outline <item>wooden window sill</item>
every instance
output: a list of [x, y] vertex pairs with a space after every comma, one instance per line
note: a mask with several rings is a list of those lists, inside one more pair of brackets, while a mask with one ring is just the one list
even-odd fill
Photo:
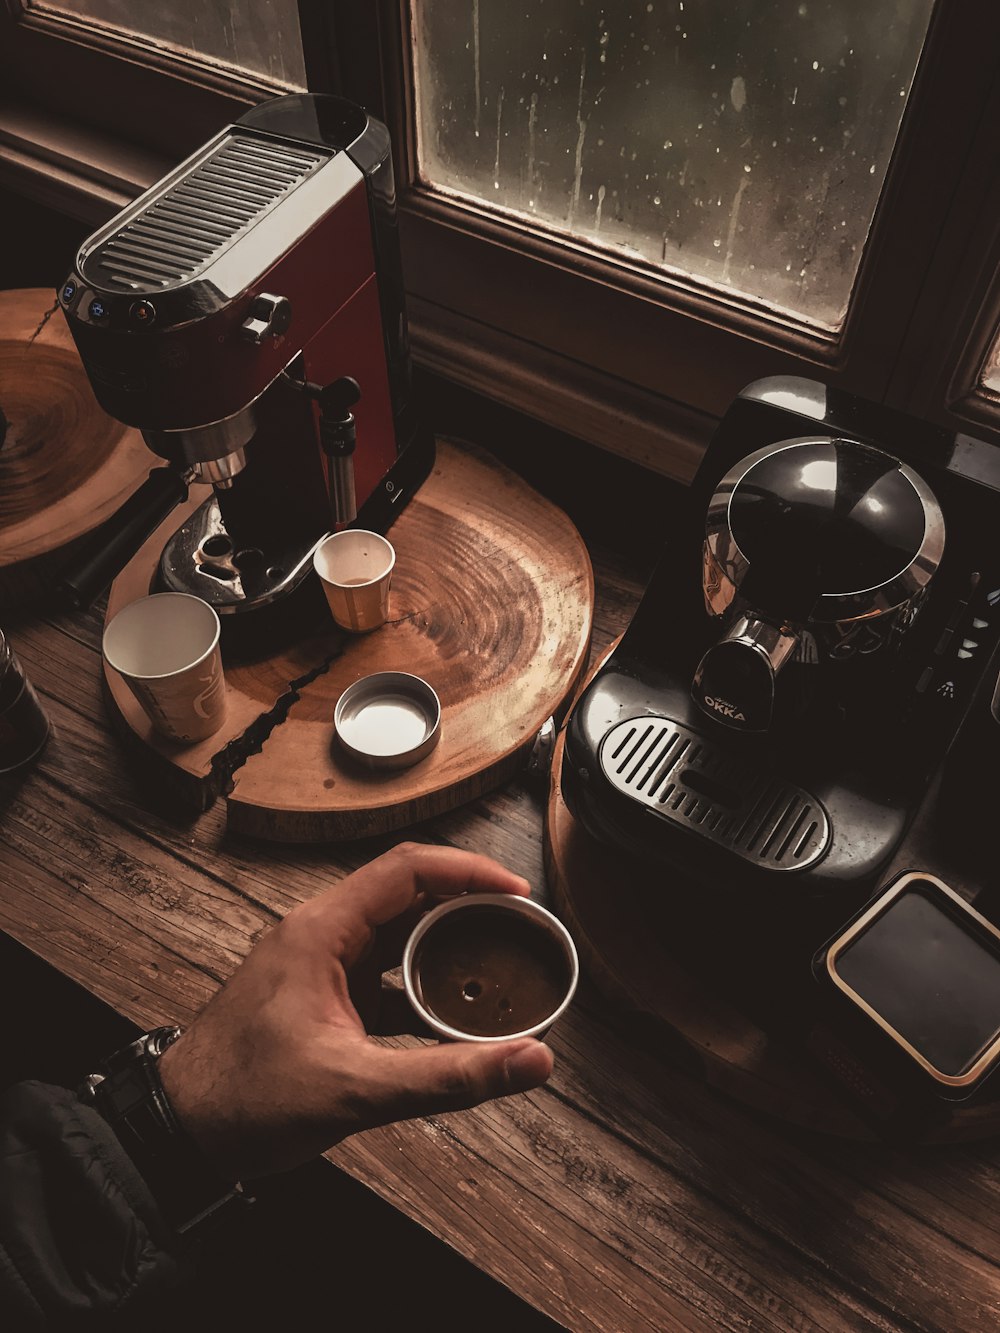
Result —
[[12, 102], [0, 102], [0, 182], [12, 190], [75, 219], [97, 225], [105, 221], [163, 175], [173, 164], [161, 157], [96, 131], [79, 127], [54, 114]]

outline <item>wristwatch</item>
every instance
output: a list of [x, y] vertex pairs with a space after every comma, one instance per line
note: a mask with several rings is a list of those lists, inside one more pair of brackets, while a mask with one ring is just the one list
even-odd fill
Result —
[[254, 1201], [241, 1184], [228, 1181], [219, 1175], [179, 1124], [163, 1088], [158, 1069], [159, 1056], [182, 1034], [179, 1027], [163, 1026], [147, 1032], [103, 1061], [100, 1072], [89, 1074], [77, 1091], [81, 1099], [94, 1107], [110, 1125], [149, 1186], [166, 1220], [186, 1244], [217, 1225], [230, 1211]]

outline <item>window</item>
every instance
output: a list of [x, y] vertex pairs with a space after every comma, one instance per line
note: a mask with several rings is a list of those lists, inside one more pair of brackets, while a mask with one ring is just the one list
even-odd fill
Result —
[[[207, 0], [174, 0], [167, 6], [136, 5], [133, 0], [51, 0], [45, 8], [53, 16], [70, 16], [126, 38], [147, 38], [164, 50], [207, 58], [229, 68], [264, 77], [277, 86], [304, 88], [306, 79], [296, 0], [256, 0], [241, 7]], [[39, 13], [39, 5], [30, 7]]]
[[718, 287], [824, 330], [841, 329], [924, 41], [934, 0], [875, 0], [846, 14], [841, 0], [754, 0], [754, 4], [643, 0], [611, 6], [592, 0], [521, 0], [505, 7], [478, 0], [459, 14], [450, 0], [422, 0], [411, 7], [416, 91], [417, 170], [422, 183], [438, 191], [458, 194], [646, 265]]
[[[153, 37], [123, 33], [140, 7], [115, 0], [0, 0], [0, 181], [96, 223], [250, 105], [291, 85], [343, 93], [385, 120], [392, 134], [413, 348], [421, 366], [676, 477], [689, 478], [716, 420], [743, 385], [762, 375], [805, 374], [1000, 442], [1000, 394], [995, 367], [980, 379], [1000, 321], [1000, 109], [1000, 6], [989, 0], [629, 0], [614, 6], [586, 0], [268, 0], [269, 27], [263, 38], [253, 24], [266, 0], [224, 6], [235, 15], [227, 46], [205, 44], [194, 32], [206, 5], [165, 6], [171, 24]], [[293, 53], [297, 12], [301, 65]]]
[[[676, 476], [689, 476], [698, 454], [689, 441], [705, 440], [733, 395], [758, 375], [807, 374], [879, 400], [1000, 439], [995, 406], [971, 389], [988, 335], [970, 337], [995, 280], [989, 262], [998, 211], [988, 196], [996, 150], [998, 8], [988, 1], [805, 0], [744, 0], [643, 0], [613, 7], [579, 0], [472, 0], [457, 7], [427, 0], [406, 6], [386, 1], [377, 7], [383, 64], [382, 88], [354, 83], [377, 98], [395, 139], [402, 205], [401, 227], [416, 349], [426, 364]], [[816, 156], [787, 159], [781, 185], [784, 212], [797, 215], [798, 237], [786, 242], [768, 222], [749, 228], [751, 185], [739, 192], [739, 171], [751, 180], [763, 164], [738, 156], [761, 143], [763, 124], [746, 140], [716, 139], [721, 174], [706, 179], [701, 199], [727, 219], [724, 228], [708, 226], [703, 215], [680, 220], [694, 238], [695, 259], [678, 263], [675, 227], [656, 251], [655, 217], [669, 195], [661, 187], [644, 196], [638, 232], [608, 236], [610, 162], [586, 155], [592, 135], [636, 161], [641, 177], [669, 170], [675, 147], [714, 119], [737, 123], [763, 84], [786, 90], [785, 110], [804, 84], [788, 77], [796, 62], [818, 80], [806, 109]], [[645, 85], [644, 61], [681, 58], [679, 43], [696, 43], [700, 73], [686, 88], [705, 114], [692, 122], [687, 105], [674, 109], [674, 124], [636, 132], [621, 109], [609, 120], [607, 84], [589, 81], [603, 51], [612, 61], [613, 22], [620, 33], [618, 76]], [[539, 155], [541, 67], [547, 94], [558, 89], [561, 117], [546, 187], [550, 206], [540, 217], [537, 194], [522, 188]], [[851, 206], [839, 209], [842, 174], [819, 165], [819, 146], [845, 168], [844, 133], [863, 147], [870, 180], [853, 179]], [[754, 52], [736, 39], [763, 12], [775, 19]], [[816, 252], [826, 246], [825, 278], [809, 250], [811, 226]], [[770, 289], [758, 282], [755, 253], [763, 256]], [[842, 248], [831, 237], [853, 227], [854, 235]]]
[[204, 0], [181, 0], [159, 6], [112, 0], [0, 0], [0, 183], [90, 224], [102, 221], [237, 116], [260, 100], [297, 86], [329, 87], [331, 44], [323, 0]]
[[996, 393], [1000, 394], [1000, 338], [996, 338], [990, 350], [980, 381], [983, 387]]

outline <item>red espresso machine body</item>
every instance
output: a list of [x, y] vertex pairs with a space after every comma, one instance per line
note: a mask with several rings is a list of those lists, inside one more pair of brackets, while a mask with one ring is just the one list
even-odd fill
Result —
[[141, 430], [150, 449], [168, 462], [96, 537], [93, 558], [68, 578], [65, 590], [77, 605], [92, 599], [195, 481], [211, 481], [215, 492], [169, 539], [159, 565], [162, 588], [196, 593], [223, 613], [249, 611], [291, 592], [309, 572], [312, 548], [325, 533], [352, 524], [385, 531], [431, 468], [434, 444], [413, 405], [390, 148], [386, 127], [343, 99], [290, 94], [257, 107], [225, 130], [85, 242], [58, 296], [97, 397], [108, 414]]

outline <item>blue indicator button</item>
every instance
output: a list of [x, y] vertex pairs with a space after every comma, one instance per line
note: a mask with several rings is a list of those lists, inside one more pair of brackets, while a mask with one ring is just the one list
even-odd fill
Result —
[[75, 296], [77, 291], [77, 284], [74, 282], [67, 282], [63, 287], [61, 295], [62, 299], [65, 304], [69, 304]]
[[104, 301], [99, 298], [95, 298], [90, 303], [88, 310], [89, 315], [91, 319], [97, 321], [104, 320], [108, 315], [109, 311], [107, 306]]

